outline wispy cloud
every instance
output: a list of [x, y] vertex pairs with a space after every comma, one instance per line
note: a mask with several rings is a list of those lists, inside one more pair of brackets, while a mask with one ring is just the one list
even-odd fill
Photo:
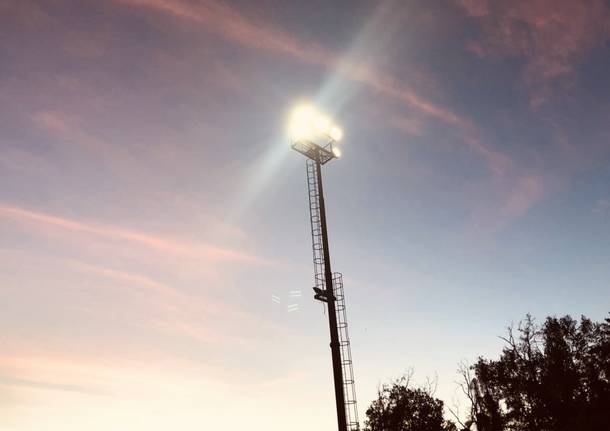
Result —
[[67, 125], [64, 117], [60, 115], [56, 112], [50, 111], [43, 111], [37, 113], [33, 116], [34, 122], [41, 127], [58, 134], [65, 135], [69, 132], [71, 128]]
[[475, 155], [483, 160], [493, 175], [498, 175], [506, 171], [510, 160], [508, 156], [486, 142], [477, 126], [467, 119], [450, 109], [440, 105], [427, 98], [414, 88], [386, 71], [380, 70], [372, 65], [335, 52], [319, 44], [301, 40], [282, 30], [272, 23], [263, 20], [259, 17], [248, 16], [232, 8], [225, 3], [206, 0], [195, 3], [181, 0], [114, 0], [118, 3], [160, 13], [170, 17], [203, 25], [201, 30], [215, 34], [234, 43], [251, 49], [262, 50], [297, 60], [304, 63], [317, 65], [327, 68], [335, 73], [363, 86], [384, 97], [402, 104], [409, 113], [408, 117], [404, 115], [393, 115], [390, 123], [400, 130], [412, 135], [421, 135], [425, 133], [425, 120], [434, 120], [456, 129], [455, 142], [465, 147]]
[[[544, 195], [544, 182], [535, 182], [537, 187], [530, 186], [532, 176], [515, 167], [510, 157], [487, 143], [482, 130], [470, 121], [450, 109], [436, 104], [396, 77], [371, 65], [334, 52], [319, 44], [305, 42], [283, 31], [276, 26], [257, 17], [247, 16], [224, 3], [206, 0], [196, 3], [179, 0], [114, 0], [121, 4], [140, 7], [182, 20], [202, 24], [205, 30], [239, 45], [254, 49], [262, 50], [295, 59], [303, 63], [319, 65], [362, 85], [387, 98], [403, 104], [411, 113], [410, 117], [394, 115], [390, 121], [395, 127], [412, 135], [422, 135], [425, 131], [425, 120], [433, 119], [454, 128], [456, 141], [483, 160], [494, 178], [492, 188], [496, 188], [495, 184], [501, 184], [500, 189], [493, 193], [501, 199], [496, 201], [492, 212], [488, 216], [497, 222], [496, 226], [504, 226], [522, 215]], [[489, 12], [488, 4], [472, 0], [466, 5], [468, 11], [476, 16], [486, 16]]]
[[524, 59], [523, 81], [531, 90], [530, 103], [535, 107], [548, 102], [551, 97], [549, 83], [574, 76], [576, 65], [592, 47], [601, 44], [610, 37], [610, 9], [606, 2], [600, 0], [582, 1], [563, 0], [505, 1], [473, 0], [457, 0], [456, 2], [471, 16], [476, 18], [481, 25], [482, 38], [471, 41], [470, 49], [481, 57], [510, 56]]
[[8, 376], [0, 376], [0, 385], [7, 386], [14, 386], [35, 389], [75, 392], [92, 395], [100, 395], [107, 394], [107, 391], [98, 388], [80, 384], [68, 383], [60, 383], [37, 380], [18, 378]]
[[492, 192], [491, 196], [483, 200], [479, 199], [473, 204], [473, 208], [470, 218], [470, 229], [476, 233], [493, 233], [503, 230], [516, 220], [523, 216], [554, 189], [554, 185], [548, 178], [533, 172], [522, 172], [518, 174], [513, 172], [509, 178], [497, 178], [490, 186]]
[[37, 349], [23, 348], [18, 352], [13, 349], [7, 349], [0, 357], [0, 385], [26, 389], [72, 392], [93, 395], [106, 395], [110, 394], [108, 383], [112, 370], [100, 359], [76, 357], [46, 353], [42, 353]]
[[[0, 204], [0, 219], [27, 226], [28, 235], [41, 233], [56, 238], [57, 255], [47, 256], [25, 250], [0, 250], [0, 256], [9, 269], [34, 265], [38, 274], [42, 268], [49, 268], [51, 279], [68, 275], [76, 285], [109, 287], [111, 294], [125, 299], [133, 297], [138, 309], [122, 315], [128, 324], [159, 332], [220, 345], [231, 343], [236, 346], [252, 343], [251, 339], [241, 331], [236, 330], [232, 322], [246, 323], [251, 328], [269, 325], [258, 317], [250, 314], [227, 297], [212, 293], [214, 286], [231, 282], [226, 274], [221, 278], [216, 268], [221, 264], [265, 266], [272, 263], [267, 260], [245, 252], [194, 242], [188, 242], [116, 226], [96, 223]], [[162, 268], [150, 265], [159, 259], [151, 259], [150, 251], [167, 256]], [[85, 304], [87, 313], [95, 315], [102, 311], [90, 304]], [[78, 256], [63, 258], [64, 254], [75, 254], [71, 246], [76, 238]], [[72, 276], [79, 273], [86, 275], [86, 282]], [[194, 290], [187, 287], [195, 282], [202, 287]], [[84, 304], [73, 303], [74, 311]], [[135, 268], [149, 268], [141, 273]], [[133, 262], [140, 262], [134, 269]]]
[[151, 289], [161, 294], [175, 297], [179, 295], [178, 291], [149, 277], [139, 274], [105, 267], [69, 259], [65, 259], [61, 262], [77, 270], [94, 274], [98, 276], [143, 287], [147, 289]]
[[[159, 335], [170, 334], [175, 340], [184, 339], [196, 340], [203, 345], [219, 348], [230, 346], [237, 348], [251, 346], [255, 341], [234, 323], [245, 324], [250, 328], [263, 328], [267, 330], [274, 330], [270, 325], [231, 301], [213, 297], [207, 290], [189, 291], [183, 289], [179, 280], [161, 281], [133, 270], [116, 269], [98, 263], [94, 264], [75, 259], [43, 255], [25, 251], [0, 249], [0, 259], [7, 268], [24, 268], [28, 271], [32, 270], [42, 277], [47, 285], [53, 285], [55, 279], [70, 280], [68, 290], [56, 289], [55, 297], [68, 297], [66, 309], [62, 312], [67, 315], [82, 315], [95, 319], [104, 319], [108, 312], [107, 303], [81, 301], [88, 296], [73, 296], [73, 289], [77, 288], [82, 292], [92, 292], [100, 287], [105, 290], [105, 294], [121, 300], [112, 307], [116, 319], [120, 319], [127, 329], [137, 327], [140, 331], [151, 332]], [[38, 286], [39, 281], [33, 280], [18, 289], [13, 289], [13, 295], [25, 298]], [[97, 343], [103, 345], [110, 341], [101, 336]], [[122, 304], [128, 304], [129, 311], [125, 312]]]
[[178, 0], [114, 0], [127, 5], [143, 7], [178, 18], [202, 24], [206, 31], [213, 33], [240, 45], [272, 52], [294, 58], [302, 62], [328, 67], [354, 81], [365, 85], [382, 95], [398, 100], [415, 109], [424, 115], [450, 125], [466, 128], [470, 127], [469, 122], [450, 110], [440, 106], [427, 99], [394, 77], [363, 63], [355, 63], [345, 59], [340, 55], [316, 43], [308, 43], [296, 38], [266, 22], [248, 17], [221, 2], [205, 1], [195, 3]]
[[418, 136], [422, 136], [424, 127], [421, 119], [414, 117], [402, 117], [394, 116], [391, 121], [392, 125], [402, 130], [411, 135]]
[[539, 201], [545, 191], [548, 190], [542, 177], [534, 175], [523, 175], [516, 183], [512, 190], [508, 193], [508, 197], [505, 201], [501, 211], [501, 215], [504, 220], [509, 220], [517, 218], [526, 213], [535, 203]]
[[32, 211], [13, 206], [0, 205], [0, 217], [11, 219], [17, 222], [50, 226], [60, 229], [88, 234], [105, 238], [139, 244], [156, 250], [160, 252], [178, 256], [203, 259], [213, 261], [234, 261], [261, 265], [270, 263], [264, 259], [250, 254], [235, 250], [197, 243], [191, 243], [163, 237], [110, 225], [105, 225], [65, 218], [41, 212]]
[[[154, 330], [194, 339], [208, 343], [213, 343], [217, 346], [226, 345], [230, 343], [234, 346], [248, 344], [249, 340], [233, 328], [225, 325], [221, 330], [215, 325], [210, 324], [211, 320], [218, 320], [244, 323], [248, 321], [250, 325], [261, 324], [258, 320], [238, 307], [229, 303], [211, 299], [205, 296], [190, 294], [141, 274], [99, 266], [73, 260], [64, 260], [64, 263], [77, 270], [83, 271], [121, 283], [144, 287], [147, 291], [147, 300], [161, 313], [148, 313], [146, 325]], [[150, 289], [156, 293], [156, 297], [150, 297]]]

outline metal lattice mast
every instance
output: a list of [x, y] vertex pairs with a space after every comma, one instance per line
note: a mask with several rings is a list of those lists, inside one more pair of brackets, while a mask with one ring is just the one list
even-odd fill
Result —
[[338, 427], [338, 431], [359, 431], [350, 344], [347, 327], [342, 277], [340, 273], [332, 273], [331, 267], [321, 167], [341, 154], [337, 145], [343, 134], [340, 128], [332, 124], [329, 118], [311, 106], [304, 105], [295, 109], [291, 117], [289, 130], [292, 136], [292, 148], [308, 158], [306, 162], [313, 252], [314, 274], [314, 298], [328, 304], [328, 313], [333, 374]]
[[310, 215], [313, 254], [314, 274], [314, 286], [321, 291], [325, 290], [326, 286], [325, 279], [325, 264], [322, 235], [319, 199], [319, 191], [318, 187], [316, 162], [310, 159], [306, 161]]
[[339, 431], [359, 431], [359, 426], [351, 352], [346, 316], [342, 274], [331, 272], [326, 225], [325, 209], [321, 178], [321, 162], [311, 159], [306, 162], [313, 252], [315, 291], [314, 298], [329, 304], [329, 323], [331, 335], [331, 350], [333, 358], [333, 366], [335, 386], [335, 398], [337, 410]]
[[347, 420], [347, 426], [350, 431], [359, 431], [359, 423], [353, 366], [347, 320], [346, 311], [345, 299], [343, 287], [343, 278], [341, 273], [335, 272], [333, 275], [333, 284], [336, 301], [337, 321], [339, 333], [339, 339], [341, 354], [341, 360], [344, 382], [344, 389], [345, 405]]

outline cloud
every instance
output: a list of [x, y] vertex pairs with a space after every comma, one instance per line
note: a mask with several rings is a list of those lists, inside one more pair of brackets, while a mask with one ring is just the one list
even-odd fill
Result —
[[203, 1], [198, 3], [186, 2], [179, 0], [115, 0], [116, 2], [139, 7], [144, 7], [182, 19], [193, 21], [205, 25], [206, 31], [213, 33], [239, 44], [289, 55], [306, 62], [327, 64], [333, 61], [334, 57], [329, 51], [319, 45], [311, 44], [304, 44], [285, 33], [271, 29], [263, 23], [256, 23], [249, 20], [235, 10], [220, 2]]
[[400, 117], [396, 116], [392, 118], [391, 122], [393, 126], [402, 130], [411, 135], [418, 136], [423, 136], [423, 125], [421, 119], [414, 117]]
[[18, 352], [13, 348], [5, 351], [0, 357], [0, 385], [26, 389], [72, 392], [91, 395], [110, 395], [108, 377], [112, 374], [112, 370], [99, 358], [70, 357], [64, 354], [58, 355], [47, 353], [41, 353], [38, 349], [22, 348]]
[[73, 260], [64, 260], [63, 263], [67, 264], [75, 269], [82, 271], [89, 272], [102, 277], [112, 279], [118, 281], [141, 286], [147, 289], [151, 289], [159, 293], [171, 296], [175, 296], [179, 293], [174, 289], [164, 284], [142, 275], [133, 273], [99, 266]]
[[450, 125], [466, 128], [470, 127], [469, 122], [455, 113], [424, 98], [415, 91], [390, 75], [382, 72], [362, 63], [353, 63], [322, 46], [314, 43], [306, 43], [293, 37], [287, 33], [271, 26], [267, 23], [248, 18], [221, 2], [203, 1], [196, 4], [178, 0], [115, 0], [116, 2], [132, 6], [143, 7], [178, 18], [202, 24], [207, 31], [243, 46], [267, 51], [291, 57], [303, 62], [328, 67], [354, 81], [365, 85], [383, 95], [400, 101], [429, 117]]
[[195, 3], [178, 0], [113, 0], [123, 5], [144, 8], [179, 19], [201, 24], [206, 31], [217, 35], [236, 44], [250, 48], [274, 53], [295, 59], [301, 62], [325, 67], [354, 82], [362, 84], [380, 95], [403, 104], [410, 112], [410, 117], [395, 117], [390, 121], [396, 128], [412, 135], [421, 135], [424, 130], [424, 119], [432, 119], [459, 130], [455, 140], [484, 160], [491, 172], [495, 175], [505, 170], [509, 161], [508, 157], [484, 142], [477, 127], [467, 119], [454, 112], [427, 99], [410, 86], [388, 73], [377, 69], [369, 64], [340, 55], [318, 44], [302, 41], [270, 24], [259, 19], [245, 16], [224, 3], [206, 0]]
[[[216, 301], [209, 298], [192, 295], [143, 275], [129, 271], [117, 270], [74, 260], [65, 259], [61, 262], [79, 271], [83, 271], [121, 283], [140, 286], [147, 290], [146, 295], [147, 301], [163, 312], [159, 315], [147, 313], [147, 325], [158, 331], [187, 337], [221, 346], [231, 343], [235, 346], [249, 344], [246, 336], [238, 332], [238, 334], [227, 333], [227, 327], [219, 328], [212, 328], [209, 320], [220, 321], [237, 321], [242, 323], [247, 322], [251, 325], [259, 324], [256, 318], [230, 303]], [[158, 295], [151, 298], [150, 293], [151, 289]]]
[[404, 103], [424, 115], [435, 119], [452, 126], [458, 127], [467, 131], [473, 130], [473, 126], [470, 122], [451, 111], [439, 106], [424, 98], [392, 76], [376, 70], [364, 64], [356, 64], [340, 59], [333, 63], [337, 70], [353, 80], [366, 85], [384, 96], [395, 99]]
[[[269, 323], [254, 315], [232, 301], [226, 289], [217, 289], [214, 294], [210, 289], [217, 285], [230, 286], [231, 273], [245, 265], [268, 266], [272, 262], [248, 253], [196, 242], [190, 242], [104, 224], [93, 223], [0, 204], [0, 218], [27, 226], [27, 234], [41, 232], [65, 243], [68, 247], [63, 249], [53, 240], [53, 255], [49, 256], [32, 251], [0, 250], [0, 256], [7, 268], [32, 270], [48, 283], [69, 277], [84, 296], [73, 297], [73, 292], [67, 291], [61, 293], [77, 300], [88, 297], [89, 293], [82, 291], [94, 286], [103, 287], [108, 295], [121, 299], [121, 303], [137, 305], [132, 309], [116, 305], [113, 310], [127, 323], [179, 338], [195, 339], [217, 346], [248, 346], [255, 342], [249, 331], [261, 327], [273, 331]], [[85, 299], [85, 304], [70, 302], [69, 312], [84, 311], [92, 316], [100, 316], [105, 312], [104, 303], [91, 303]], [[151, 258], [150, 251], [166, 255], [160, 268], [158, 258]], [[12, 292], [23, 298], [29, 290], [20, 289]], [[249, 330], [235, 328], [234, 321], [246, 325]], [[221, 263], [231, 265], [232, 271], [222, 271]], [[60, 257], [75, 251], [79, 254], [73, 258]], [[69, 243], [77, 239], [77, 249], [73, 250]], [[40, 282], [35, 276], [31, 282], [36, 287]], [[73, 276], [78, 273], [87, 275], [85, 279]]]
[[[242, 46], [274, 53], [295, 59], [301, 62], [325, 67], [354, 82], [362, 84], [380, 95], [403, 104], [409, 113], [401, 116], [394, 115], [390, 120], [394, 127], [412, 135], [422, 135], [425, 130], [425, 120], [433, 119], [456, 129], [456, 141], [484, 160], [493, 177], [494, 196], [503, 197], [505, 200], [496, 200], [493, 209], [488, 207], [484, 211], [491, 220], [502, 220], [498, 226], [505, 226], [513, 219], [521, 216], [544, 195], [544, 181], [537, 182], [517, 168], [510, 157], [487, 143], [483, 132], [472, 122], [456, 113], [425, 98], [411, 87], [395, 77], [364, 62], [355, 61], [349, 56], [342, 56], [318, 44], [305, 42], [256, 17], [246, 16], [224, 3], [205, 0], [195, 3], [178, 0], [114, 0], [124, 5], [143, 8], [182, 20], [200, 24], [209, 32]], [[464, 0], [463, 5], [470, 14], [481, 19], [487, 17], [492, 9], [486, 2], [474, 0]], [[524, 176], [531, 179], [524, 180]]]
[[34, 114], [34, 122], [41, 127], [57, 134], [65, 135], [69, 132], [71, 128], [67, 125], [64, 117], [56, 112], [50, 111], [45, 111]]
[[[59, 353], [51, 350], [43, 352], [38, 349], [23, 348], [10, 350], [0, 356], [0, 386], [12, 387], [16, 390], [25, 391], [37, 390], [71, 392], [77, 395], [101, 395], [115, 397], [124, 396], [126, 391], [135, 392], [140, 384], [159, 384], [158, 380], [177, 376], [184, 370], [204, 372], [210, 380], [216, 375], [209, 367], [201, 363], [172, 356], [168, 357], [161, 351], [155, 353], [154, 360], [147, 356], [153, 353], [148, 350], [145, 354], [123, 350], [118, 355], [111, 349], [91, 355]], [[168, 366], [170, 362], [175, 368]]]
[[[151, 345], [149, 340], [170, 339], [178, 343], [196, 340], [199, 346], [216, 350], [230, 348], [234, 349], [251, 348], [259, 343], [258, 335], [262, 333], [273, 333], [281, 329], [253, 314], [228, 298], [222, 299], [205, 289], [190, 290], [184, 289], [180, 280], [166, 276], [171, 281], [164, 282], [135, 271], [112, 268], [99, 263], [93, 264], [70, 258], [63, 258], [24, 251], [0, 249], [0, 270], [9, 276], [5, 286], [11, 300], [13, 309], [19, 314], [27, 314], [41, 305], [39, 297], [32, 294], [41, 288], [53, 290], [53, 299], [62, 304], [61, 309], [46, 303], [63, 319], [79, 320], [83, 328], [87, 327], [90, 334], [96, 333], [94, 345], [60, 333], [50, 326], [45, 337], [34, 344], [36, 337], [23, 337], [29, 330], [20, 330], [21, 340], [17, 343], [9, 329], [3, 336], [12, 347], [31, 343], [39, 347], [54, 347], [65, 338], [65, 348], [69, 350], [75, 345], [95, 349], [107, 347], [117, 349], [118, 342], [123, 350], [125, 341], [133, 348], [137, 343], [122, 337], [134, 330], [141, 336], [140, 348], [150, 349]], [[106, 320], [110, 314], [114, 323], [123, 327], [123, 332], [109, 338], [103, 331], [99, 332], [94, 323]], [[13, 282], [9, 274], [16, 271], [26, 275], [26, 279], [18, 277], [19, 282]], [[28, 325], [37, 324], [38, 319], [30, 317]], [[10, 315], [7, 328], [11, 327]], [[0, 376], [2, 362], [0, 354]]]
[[48, 226], [59, 229], [82, 233], [114, 240], [124, 241], [145, 246], [165, 254], [181, 257], [186, 257], [216, 262], [221, 261], [231, 261], [261, 265], [269, 264], [269, 262], [259, 257], [236, 250], [197, 243], [192, 243], [161, 237], [138, 231], [130, 230], [115, 226], [96, 224], [57, 216], [45, 213], [26, 210], [18, 207], [4, 205], [0, 204], [0, 217], [10, 219], [17, 222]]
[[456, 3], [466, 10], [469, 15], [476, 17], [480, 17], [485, 16], [489, 14], [489, 6], [487, 0], [456, 0]]
[[[568, 177], [578, 170], [590, 166], [596, 154], [601, 156], [602, 150], [594, 148], [595, 144], [589, 141], [572, 143], [572, 137], [565, 131], [569, 124], [582, 121], [577, 117], [566, 117], [563, 102], [569, 101], [566, 95], [574, 96], [573, 100], [579, 99], [577, 83], [578, 67], [592, 50], [610, 38], [610, 6], [605, 1], [537, 0], [496, 1], [482, 0], [453, 0], [480, 28], [480, 34], [469, 42], [468, 49], [478, 56], [489, 60], [506, 59], [516, 60], [522, 69], [517, 82], [526, 91], [530, 107], [539, 110], [538, 127], [550, 127], [551, 139], [554, 149], [536, 160], [529, 160], [534, 164], [543, 161], [553, 169], [527, 166], [514, 162], [500, 154], [489, 155], [490, 165], [498, 174], [492, 182], [494, 205], [490, 202], [475, 206], [473, 219], [475, 224], [490, 225], [492, 230], [501, 229], [511, 221], [520, 217], [552, 190], [556, 189], [562, 181], [558, 176]], [[476, 150], [483, 155], [488, 146]], [[582, 112], [583, 106], [578, 106], [578, 111]]]
[[9, 386], [25, 387], [25, 388], [49, 390], [57, 390], [62, 391], [75, 392], [92, 395], [102, 395], [107, 393], [107, 392], [98, 388], [80, 384], [66, 383], [57, 383], [39, 380], [34, 380], [10, 377], [0, 376], [0, 385]]
[[58, 110], [43, 110], [31, 114], [31, 122], [38, 128], [65, 142], [75, 145], [94, 152], [101, 155], [106, 158], [111, 157], [116, 161], [120, 159], [120, 154], [113, 148], [102, 140], [96, 138], [84, 132], [81, 126], [81, 122], [77, 117]]
[[464, 140], [466, 144], [471, 150], [484, 158], [487, 162], [488, 166], [493, 173], [498, 177], [506, 174], [512, 164], [511, 159], [503, 153], [494, 150], [488, 146], [484, 145], [481, 138], [476, 137], [475, 135], [469, 137], [465, 137]]
[[[285, 333], [285, 329], [262, 319], [260, 313], [252, 314], [230, 301], [220, 301], [206, 294], [204, 290], [189, 293], [133, 272], [127, 272], [67, 259], [33, 255], [21, 252], [0, 250], [0, 260], [11, 273], [11, 267], [23, 267], [26, 273], [36, 273], [40, 280], [21, 279], [12, 289], [9, 282], [7, 293], [13, 312], [0, 319], [5, 330], [0, 332], [6, 348], [0, 355], [0, 384], [36, 389], [97, 393], [107, 393], [110, 388], [107, 374], [113, 374], [127, 358], [147, 366], [160, 363], [179, 362], [208, 367], [217, 367], [225, 376], [236, 372], [223, 364], [223, 355], [249, 352], [258, 349], [267, 337]], [[48, 308], [53, 324], [34, 311], [41, 306]], [[27, 316], [28, 323], [15, 325], [11, 321], [11, 315]], [[78, 323], [78, 328], [61, 330], [61, 321]], [[74, 278], [74, 271], [87, 273], [87, 279]], [[185, 349], [180, 346], [197, 346], [195, 350]], [[52, 292], [52, 300], [41, 289]], [[46, 328], [42, 336], [39, 327]], [[13, 381], [1, 381], [6, 376]], [[105, 355], [118, 356], [104, 359]]]
[[472, 191], [475, 200], [469, 220], [470, 224], [469, 229], [475, 233], [495, 233], [506, 228], [515, 220], [523, 216], [551, 191], [555, 185], [548, 179], [534, 172], [526, 171], [520, 173], [512, 172], [510, 177], [499, 177], [484, 189], [485, 198], [477, 197], [479, 193]]
[[524, 60], [522, 79], [531, 91], [530, 103], [534, 107], [544, 104], [551, 98], [549, 84], [574, 77], [576, 64], [582, 60], [588, 50], [606, 41], [610, 36], [610, 8], [603, 0], [582, 1], [566, 0], [520, 0], [514, 1], [458, 0], [455, 2], [480, 23], [482, 32], [481, 38], [472, 41], [469, 48], [480, 57], [516, 57]]
[[505, 219], [515, 219], [525, 214], [542, 196], [545, 191], [544, 182], [541, 177], [534, 175], [523, 175], [516, 183], [510, 191], [501, 210], [501, 216]]

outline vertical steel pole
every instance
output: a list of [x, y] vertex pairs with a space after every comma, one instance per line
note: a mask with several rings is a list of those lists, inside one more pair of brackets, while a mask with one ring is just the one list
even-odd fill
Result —
[[337, 322], [336, 310], [331, 267], [329, 247], [322, 180], [320, 155], [316, 161], [316, 175], [317, 175], [320, 215], [324, 258], [325, 274], [325, 280], [328, 302], [328, 312], [331, 343], [330, 341], [333, 369], [335, 395], [338, 423], [338, 431], [347, 431], [343, 377], [341, 359]]

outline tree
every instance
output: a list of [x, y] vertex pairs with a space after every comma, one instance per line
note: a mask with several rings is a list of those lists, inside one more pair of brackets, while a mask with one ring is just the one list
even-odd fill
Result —
[[433, 397], [429, 389], [411, 388], [409, 384], [409, 376], [404, 376], [387, 385], [383, 385], [378, 391], [378, 397], [366, 411], [365, 431], [457, 431], [454, 424], [443, 419], [443, 402]]
[[610, 429], [610, 416], [607, 412], [610, 405], [610, 319], [606, 319], [605, 323], [595, 323], [583, 316], [579, 322], [567, 316], [561, 318], [549, 317], [540, 327], [529, 315], [519, 325], [516, 332], [509, 327], [506, 343], [499, 360], [489, 360], [481, 358], [469, 369], [462, 369], [464, 380], [462, 387], [471, 404], [469, 425], [476, 424], [477, 431], [574, 431], [597, 431]]
[[[502, 338], [506, 344], [497, 360], [480, 357], [473, 366], [461, 365], [460, 371], [463, 381], [460, 385], [470, 404], [468, 419], [462, 423], [459, 412], [450, 411], [463, 431], [610, 431], [610, 319], [595, 323], [583, 316], [578, 321], [569, 316], [547, 318], [542, 325], [537, 324], [529, 314], [516, 328], [509, 327], [507, 336]], [[434, 398], [433, 384], [423, 389], [411, 388], [408, 375], [378, 389], [378, 396], [366, 412], [365, 431], [458, 431], [452, 422], [443, 420], [443, 401]]]

